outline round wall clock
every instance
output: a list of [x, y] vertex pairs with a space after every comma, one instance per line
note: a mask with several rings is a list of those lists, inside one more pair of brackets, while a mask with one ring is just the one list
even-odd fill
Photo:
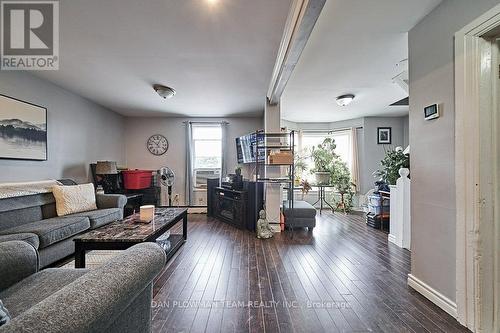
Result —
[[150, 153], [154, 155], [158, 156], [162, 155], [166, 153], [169, 147], [169, 145], [168, 141], [165, 136], [159, 134], [155, 134], [150, 137], [147, 142], [147, 147]]

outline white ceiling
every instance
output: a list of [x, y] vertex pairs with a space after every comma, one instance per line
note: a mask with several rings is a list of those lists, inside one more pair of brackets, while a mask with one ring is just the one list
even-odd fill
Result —
[[[216, 4], [210, 5], [208, 0], [73, 0], [60, 2], [60, 70], [39, 72], [35, 74], [106, 107], [128, 116], [230, 116], [261, 115], [264, 108], [265, 98], [288, 12], [291, 0], [218, 0]], [[163, 100], [152, 89], [154, 82], [170, 86], [177, 90], [177, 94], [173, 99]]]
[[[406, 92], [391, 80], [402, 71], [395, 65], [408, 57], [408, 45], [407, 32], [427, 14], [439, 4], [441, 0], [328, 0], [325, 5], [308, 42], [282, 96], [282, 117], [287, 120], [297, 122], [331, 122], [367, 116], [392, 116], [408, 114], [408, 106], [389, 107], [387, 106], [407, 96]], [[356, 99], [348, 106], [343, 108], [338, 106], [335, 101], [336, 96], [349, 93], [356, 94]]]

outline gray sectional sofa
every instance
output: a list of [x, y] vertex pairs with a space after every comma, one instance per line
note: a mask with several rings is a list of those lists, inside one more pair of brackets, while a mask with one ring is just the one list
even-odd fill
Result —
[[98, 268], [92, 270], [51, 268], [39, 271], [39, 257], [35, 248], [29, 243], [22, 241], [8, 241], [0, 243], [0, 299], [10, 314], [11, 320], [0, 327], [0, 333], [28, 332], [61, 333], [87, 333], [96, 332], [119, 333], [151, 332], [151, 308], [153, 280], [164, 266], [166, 258], [164, 250], [154, 243], [143, 243], [129, 248], [108, 261]]
[[111, 222], [123, 218], [123, 209], [127, 201], [126, 197], [122, 195], [114, 195], [106, 194], [96, 195], [97, 210], [60, 217], [57, 216], [54, 196], [50, 193], [45, 193], [4, 199], [0, 199], [0, 242], [12, 240], [23, 240], [34, 246], [38, 250], [40, 269], [74, 253], [74, 245], [73, 238], [77, 235], [88, 230], [94, 229]]

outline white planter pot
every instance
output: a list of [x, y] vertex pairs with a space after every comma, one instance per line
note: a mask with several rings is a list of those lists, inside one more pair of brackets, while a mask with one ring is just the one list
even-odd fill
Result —
[[326, 185], [330, 184], [330, 172], [315, 172], [315, 179], [317, 184], [322, 185]]

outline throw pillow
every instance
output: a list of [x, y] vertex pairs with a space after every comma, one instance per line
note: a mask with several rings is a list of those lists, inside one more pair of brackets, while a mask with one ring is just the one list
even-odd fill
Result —
[[10, 320], [10, 316], [8, 311], [3, 304], [1, 300], [0, 301], [0, 326], [1, 326], [8, 323]]
[[89, 211], [97, 209], [94, 188], [94, 184], [90, 183], [88, 184], [65, 186], [53, 186], [53, 192], [56, 202], [56, 210], [58, 216], [63, 216], [75, 213]]

